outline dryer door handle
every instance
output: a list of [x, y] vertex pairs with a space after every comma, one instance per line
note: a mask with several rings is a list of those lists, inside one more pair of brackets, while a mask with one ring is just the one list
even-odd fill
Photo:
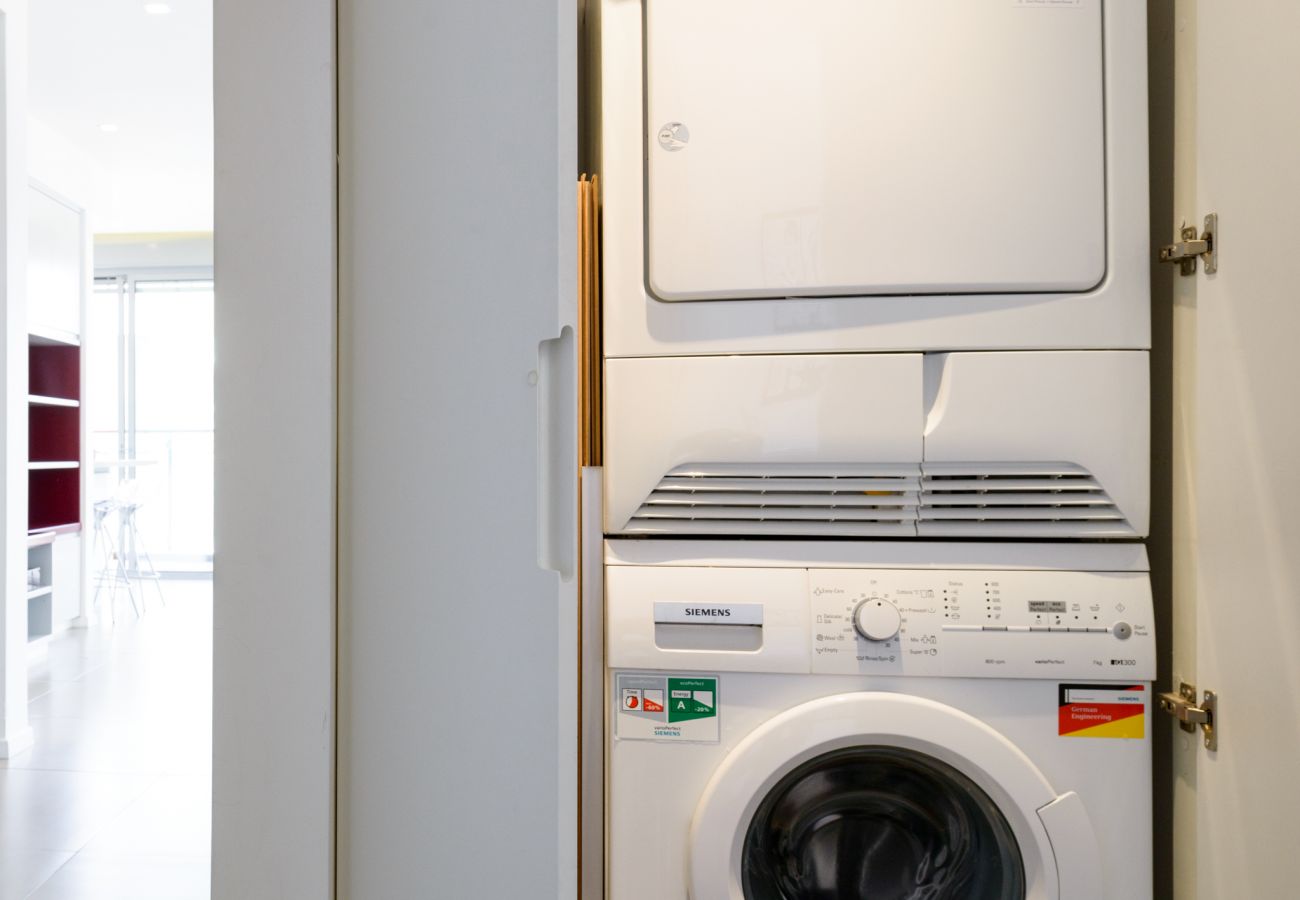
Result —
[[1075, 792], [1068, 792], [1038, 810], [1038, 815], [1048, 834], [1056, 863], [1059, 889], [1058, 900], [1096, 900], [1110, 895], [1104, 883], [1103, 869], [1096, 837], [1082, 801]]

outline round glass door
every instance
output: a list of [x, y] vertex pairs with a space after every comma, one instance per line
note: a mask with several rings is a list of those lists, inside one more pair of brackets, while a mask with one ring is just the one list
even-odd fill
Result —
[[745, 900], [1023, 900], [1026, 895], [1025, 866], [1010, 824], [987, 794], [964, 774], [938, 759], [916, 751], [886, 746], [863, 746], [835, 750], [810, 759], [784, 776], [763, 798], [750, 821], [741, 849], [741, 872]]

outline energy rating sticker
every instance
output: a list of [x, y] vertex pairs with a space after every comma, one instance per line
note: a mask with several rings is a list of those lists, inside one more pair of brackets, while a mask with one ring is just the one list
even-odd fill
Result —
[[1059, 722], [1058, 735], [1072, 737], [1127, 739], [1142, 739], [1145, 735], [1145, 723], [1148, 697], [1145, 685], [1104, 685], [1060, 684], [1058, 690]]
[[619, 704], [615, 719], [617, 738], [631, 740], [714, 742], [719, 741], [718, 696], [718, 677], [714, 675], [693, 675], [671, 676], [627, 673], [617, 675], [614, 694]]

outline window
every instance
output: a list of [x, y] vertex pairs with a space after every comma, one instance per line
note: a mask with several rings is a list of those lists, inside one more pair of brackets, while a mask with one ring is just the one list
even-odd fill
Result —
[[209, 270], [201, 276], [164, 278], [130, 274], [97, 278], [89, 315], [90, 415], [94, 464], [93, 499], [117, 498], [141, 503], [136, 518], [142, 541], [160, 570], [210, 568], [213, 549], [213, 453], [214, 287]]

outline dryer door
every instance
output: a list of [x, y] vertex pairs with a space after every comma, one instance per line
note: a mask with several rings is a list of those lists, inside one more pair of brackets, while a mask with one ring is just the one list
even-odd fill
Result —
[[994, 730], [959, 710], [930, 700], [898, 694], [861, 692], [818, 699], [773, 718], [742, 741], [718, 769], [700, 801], [691, 829], [690, 884], [694, 900], [834, 900], [863, 897], [879, 898], [958, 897], [969, 900], [1077, 900], [1104, 896], [1097, 843], [1076, 794], [1058, 795], [1026, 755]]
[[1091, 290], [1106, 271], [1104, 87], [1101, 0], [819, 0], [813, 4], [784, 0], [645, 0], [645, 134], [648, 285], [661, 300], [928, 293], [946, 294]]

